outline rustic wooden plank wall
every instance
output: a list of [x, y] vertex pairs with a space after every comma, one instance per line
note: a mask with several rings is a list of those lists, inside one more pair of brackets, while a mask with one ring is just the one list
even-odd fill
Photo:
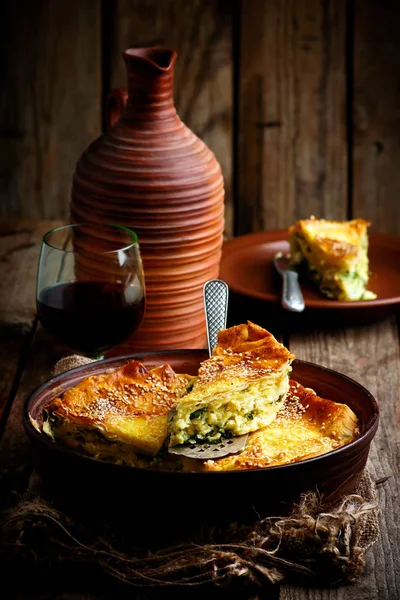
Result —
[[0, 21], [0, 60], [3, 67], [3, 75], [0, 87], [0, 217], [24, 217], [36, 219], [67, 218], [69, 211], [70, 182], [76, 160], [86, 145], [100, 133], [100, 97], [101, 93], [100, 50], [100, 0], [65, 0], [55, 2], [51, 0], [22, 0], [4, 4]]
[[400, 146], [400, 3], [396, 0], [385, 0], [381, 2], [355, 0], [354, 21], [354, 123], [353, 127], [354, 135], [353, 161], [354, 181], [353, 198], [354, 212], [370, 219], [377, 230], [400, 234], [400, 171], [399, 166]]
[[286, 226], [296, 219], [312, 215], [341, 219], [355, 215], [370, 218], [375, 229], [399, 233], [400, 169], [396, 168], [400, 147], [399, 79], [400, 75], [400, 3], [396, 0], [303, 0], [81, 0], [35, 1], [22, 0], [6, 4], [1, 22], [0, 58], [6, 66], [0, 91], [0, 142], [1, 154], [0, 217], [55, 218], [67, 219], [71, 175], [83, 148], [100, 133], [104, 98], [111, 87], [125, 85], [125, 75], [120, 53], [127, 46], [160, 44], [177, 48], [179, 55], [176, 68], [175, 99], [180, 116], [214, 151], [222, 166], [226, 185], [226, 235]]
[[312, 214], [321, 217], [346, 219], [347, 210], [345, 80], [345, 42], [346, 0], [329, 1], [309, 0], [305, 2], [258, 0], [242, 3], [242, 20], [239, 109], [240, 116], [239, 135], [238, 212], [237, 228], [239, 233], [277, 227], [286, 227], [299, 218], [306, 218]]
[[[176, 100], [181, 117], [204, 138], [222, 162], [227, 183], [229, 212], [227, 231], [239, 233], [271, 227], [285, 227], [296, 218], [312, 213], [330, 218], [368, 216], [376, 229], [399, 234], [400, 169], [397, 165], [400, 148], [400, 36], [400, 2], [396, 0], [263, 0], [115, 0], [38, 0], [34, 3], [22, 0], [4, 5], [0, 43], [6, 78], [0, 89], [1, 216], [66, 217], [70, 179], [76, 159], [86, 144], [100, 132], [101, 99], [110, 87], [124, 83], [123, 65], [119, 59], [119, 50], [128, 45], [163, 43], [178, 48]], [[383, 419], [371, 449], [371, 473], [374, 479], [390, 479], [377, 489], [386, 524], [381, 537], [368, 557], [368, 569], [356, 585], [330, 589], [286, 587], [261, 592], [259, 598], [287, 600], [357, 600], [368, 597], [397, 598], [399, 585], [398, 553], [393, 552], [399, 537], [397, 497], [399, 492], [398, 391], [400, 378], [396, 321], [391, 319], [375, 325], [318, 332], [291, 332], [286, 343], [299, 358], [327, 365], [360, 380], [378, 398]], [[13, 461], [6, 465], [14, 490], [23, 491], [29, 471], [24, 459], [27, 443], [20, 426], [20, 413], [23, 400], [51, 369], [54, 359], [45, 336], [36, 335], [26, 371], [20, 376], [35, 327], [34, 297], [27, 291], [33, 290], [40, 236], [51, 224], [25, 224], [0, 228], [1, 258], [7, 267], [0, 291], [6, 309], [1, 313], [0, 352], [4, 374], [0, 387], [0, 411], [7, 410], [20, 382], [18, 392], [3, 438], [2, 452]], [[100, 37], [107, 52], [100, 53]]]

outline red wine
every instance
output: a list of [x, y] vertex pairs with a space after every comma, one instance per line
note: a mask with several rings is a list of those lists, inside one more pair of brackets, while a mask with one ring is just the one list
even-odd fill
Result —
[[124, 341], [139, 325], [143, 317], [145, 301], [143, 291], [137, 294], [135, 288], [110, 283], [80, 282], [68, 282], [49, 287], [42, 290], [37, 301], [38, 315], [43, 328], [72, 349], [87, 354], [100, 354]]

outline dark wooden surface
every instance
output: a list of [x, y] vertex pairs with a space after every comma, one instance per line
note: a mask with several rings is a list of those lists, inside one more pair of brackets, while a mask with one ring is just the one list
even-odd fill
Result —
[[398, 34], [400, 26], [400, 3], [396, 0], [387, 0], [379, 2], [355, 0], [354, 35], [354, 92], [353, 115], [354, 122], [353, 159], [354, 172], [353, 189], [353, 202], [355, 214], [368, 218], [374, 223], [374, 227], [396, 234], [400, 234], [400, 176], [398, 166], [398, 159], [400, 151], [400, 94], [399, 77], [400, 38]]
[[399, 90], [400, 66], [400, 3], [396, 0], [227, 0], [43, 0], [6, 2], [1, 18], [0, 57], [3, 65], [0, 90], [0, 147], [1, 153], [0, 216], [11, 218], [67, 218], [71, 179], [76, 161], [89, 142], [100, 134], [105, 97], [113, 86], [125, 86], [126, 80], [120, 53], [125, 47], [156, 44], [175, 47], [179, 55], [176, 67], [175, 98], [180, 117], [212, 148], [222, 166], [226, 188], [226, 235], [289, 225], [294, 219], [311, 215], [328, 218], [369, 217], [375, 229], [399, 234], [400, 171], [397, 167], [400, 148]]
[[[109, 88], [124, 84], [123, 66], [118, 53], [129, 45], [171, 44], [178, 49], [176, 100], [180, 115], [212, 148], [223, 166], [227, 192], [227, 235], [285, 226], [309, 214], [331, 218], [370, 217], [374, 229], [400, 234], [399, 201], [400, 186], [399, 151], [400, 3], [395, 0], [304, 0], [231, 0], [92, 0], [27, 3], [7, 3], [0, 44], [6, 67], [0, 93], [1, 217], [67, 218], [70, 180], [76, 160], [88, 142], [100, 133], [102, 102]], [[284, 340], [299, 358], [314, 361], [344, 372], [368, 387], [380, 403], [382, 420], [371, 450], [370, 470], [375, 480], [387, 479], [378, 488], [382, 517], [382, 536], [368, 556], [365, 574], [355, 585], [326, 590], [303, 589], [287, 586], [275, 591], [263, 590], [258, 598], [289, 600], [394, 600], [400, 597], [400, 522], [398, 517], [400, 457], [400, 369], [398, 324], [394, 317], [374, 325], [289, 333]], [[63, 351], [38, 327], [35, 318], [35, 279], [41, 236], [50, 226], [51, 222], [18, 220], [0, 226], [0, 385], [2, 502], [12, 506], [25, 490], [30, 470], [29, 447], [21, 426], [21, 407], [28, 393], [49, 376], [52, 366]], [[96, 600], [102, 596], [77, 590], [56, 599]], [[29, 597], [38, 598], [33, 589]]]
[[0, 21], [0, 60], [2, 65], [0, 92], [0, 146], [1, 164], [0, 193], [0, 217], [53, 218], [64, 218], [68, 217], [71, 179], [75, 164], [85, 146], [99, 135], [101, 130], [100, 107], [101, 95], [100, 0], [69, 0], [58, 2], [50, 0], [22, 1], [5, 3]]
[[318, 0], [302, 2], [272, 2], [268, 0], [253, 0], [242, 4], [242, 25], [239, 91], [239, 139], [237, 227], [240, 234], [275, 227], [287, 227], [296, 220], [312, 214], [321, 217], [342, 219], [346, 217], [347, 178], [346, 174], [345, 65], [345, 42], [346, 2], [341, 0], [329, 3]]
[[[399, 390], [400, 381], [399, 332], [395, 316], [384, 321], [367, 326], [297, 332], [291, 332], [285, 341], [298, 358], [312, 361], [338, 370], [361, 382], [377, 397], [381, 412], [381, 422], [370, 452], [370, 471], [375, 481], [386, 480], [377, 487], [381, 511], [381, 537], [368, 556], [365, 572], [356, 584], [332, 589], [299, 588], [288, 586], [273, 590], [265, 590], [257, 597], [284, 600], [356, 600], [397, 600], [400, 587], [400, 525], [398, 517], [400, 494], [400, 438], [399, 434], [400, 408]], [[35, 322], [35, 289], [36, 267], [42, 234], [50, 227], [50, 222], [24, 222], [9, 223], [0, 229], [0, 278], [3, 283], [0, 294], [1, 336], [1, 394], [2, 430], [0, 453], [2, 485], [2, 502], [9, 506], [15, 504], [24, 492], [31, 469], [29, 445], [21, 427], [21, 411], [24, 400], [34, 387], [49, 377], [53, 365], [65, 351], [54, 343]], [[118, 596], [75, 590], [74, 593], [48, 596], [59, 600], [67, 598], [96, 600]], [[41, 596], [33, 583], [28, 597], [36, 600]], [[144, 593], [137, 596], [141, 600], [151, 597]], [[64, 581], [64, 591], [69, 588]]]

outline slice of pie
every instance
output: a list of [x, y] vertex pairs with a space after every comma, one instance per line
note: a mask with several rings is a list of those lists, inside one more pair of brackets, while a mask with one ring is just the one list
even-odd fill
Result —
[[328, 221], [323, 219], [312, 218], [305, 220], [301, 220], [289, 228], [289, 237], [291, 260], [294, 266], [303, 265], [309, 276], [318, 286], [322, 294], [333, 299], [352, 301], [373, 299], [377, 296], [367, 289], [369, 277], [368, 242], [367, 229], [370, 223], [362, 219], [356, 219], [345, 222]]
[[98, 459], [109, 460], [115, 463], [134, 465], [138, 463], [136, 453], [154, 456], [160, 451], [167, 436], [168, 412], [188, 390], [194, 378], [189, 375], [177, 375], [168, 364], [149, 370], [139, 361], [135, 360], [110, 373], [88, 377], [49, 403], [44, 410], [43, 432], [54, 440]]
[[274, 420], [266, 427], [249, 435], [245, 449], [239, 454], [227, 456], [219, 459], [204, 461], [185, 459], [184, 470], [201, 471], [217, 471], [244, 470], [277, 466], [300, 461], [327, 453], [349, 443], [359, 435], [359, 422], [356, 415], [349, 406], [319, 397], [312, 389], [306, 388], [294, 381], [290, 381], [290, 388], [284, 404]]
[[269, 424], [274, 419], [286, 396], [289, 386], [289, 374], [294, 356], [266, 330], [249, 322], [219, 332], [217, 345], [212, 356], [201, 364], [196, 381], [191, 392], [177, 403], [169, 423], [170, 445], [174, 446], [189, 443], [217, 443], [224, 439], [254, 431]]

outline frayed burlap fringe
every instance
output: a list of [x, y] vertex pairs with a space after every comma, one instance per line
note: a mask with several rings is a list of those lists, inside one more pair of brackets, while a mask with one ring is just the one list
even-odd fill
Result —
[[196, 586], [207, 584], [222, 586], [241, 583], [261, 586], [267, 583], [281, 583], [287, 578], [293, 581], [322, 582], [326, 585], [354, 581], [362, 573], [365, 562], [365, 554], [379, 536], [378, 512], [373, 483], [366, 470], [355, 494], [345, 497], [328, 511], [321, 511], [320, 501], [315, 493], [304, 494], [290, 516], [264, 518], [251, 525], [230, 527], [222, 535], [220, 530], [215, 535], [211, 527], [206, 533], [206, 543], [204, 538], [163, 548], [151, 553], [136, 545], [130, 534], [129, 540], [116, 540], [112, 532], [99, 531], [94, 539], [89, 537], [84, 525], [51, 506], [40, 494], [40, 477], [33, 475], [26, 499], [4, 517], [2, 525], [4, 543], [9, 547], [22, 549], [37, 560], [77, 563], [83, 562], [98, 566], [107, 574], [133, 586]]

